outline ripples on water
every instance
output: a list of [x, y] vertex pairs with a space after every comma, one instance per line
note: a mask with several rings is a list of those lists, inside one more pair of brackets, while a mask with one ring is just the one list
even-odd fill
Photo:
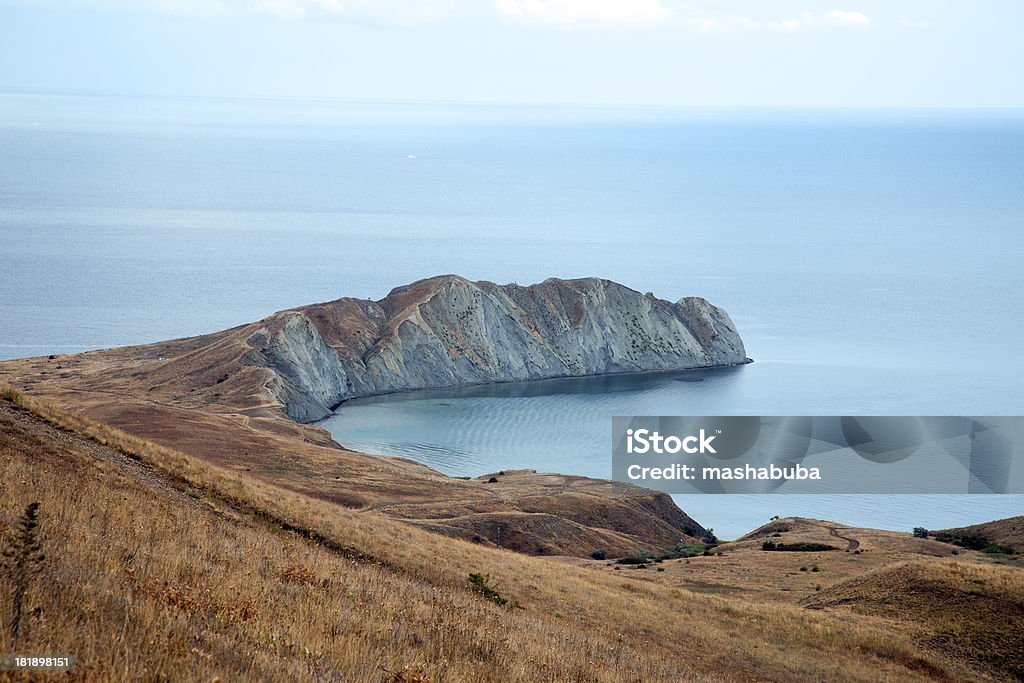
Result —
[[[523, 468], [604, 478], [611, 477], [611, 418], [616, 415], [711, 414], [731, 403], [737, 390], [755, 391], [760, 381], [771, 381], [771, 367], [766, 370], [755, 364], [738, 368], [553, 380], [390, 395], [351, 401], [322, 423], [340, 443], [355, 450], [408, 457], [452, 476], [477, 476], [505, 469]], [[768, 521], [774, 515], [825, 518], [848, 524], [908, 531], [912, 527], [942, 528], [984, 521], [1024, 513], [1024, 495], [783, 495], [674, 495], [676, 502], [700, 523], [714, 528], [722, 538], [734, 538]], [[783, 414], [786, 403], [780, 400], [775, 406]]]

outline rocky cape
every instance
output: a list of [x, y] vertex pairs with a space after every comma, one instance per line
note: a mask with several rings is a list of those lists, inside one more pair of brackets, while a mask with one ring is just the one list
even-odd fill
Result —
[[615, 554], [671, 547], [683, 540], [701, 538], [705, 530], [660, 492], [583, 477], [522, 471], [487, 474], [471, 480], [451, 478], [410, 460], [347, 451], [313, 423], [345, 399], [415, 389], [608, 373], [728, 366], [747, 362], [743, 344], [727, 314], [701, 298], [687, 298], [671, 303], [603, 279], [551, 280], [528, 287], [471, 281], [444, 275], [397, 288], [380, 301], [349, 298], [282, 311], [254, 323], [211, 334], [139, 346], [0, 362], [0, 381], [57, 406], [216, 465], [240, 472], [276, 489], [310, 495], [366, 514], [380, 514], [446, 535], [505, 547], [534, 554], [587, 555], [597, 547]]
[[448, 275], [419, 281], [393, 290], [380, 302], [348, 298], [275, 314], [245, 339], [250, 349], [240, 362], [269, 370], [268, 392], [279, 400], [291, 418], [304, 423], [324, 418], [343, 401], [359, 397], [419, 389], [642, 371], [685, 369], [735, 365], [748, 362], [742, 340], [727, 313], [699, 297], [687, 297], [672, 303], [604, 279], [548, 280], [532, 286], [500, 285]]

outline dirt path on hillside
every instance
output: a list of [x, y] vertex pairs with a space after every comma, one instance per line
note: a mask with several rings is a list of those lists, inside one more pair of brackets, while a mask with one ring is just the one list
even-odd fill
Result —
[[174, 497], [184, 502], [195, 504], [198, 490], [142, 462], [136, 457], [54, 425], [23, 409], [4, 401], [0, 401], [0, 428], [40, 442], [57, 444], [69, 453], [82, 453], [101, 461], [111, 464], [144, 486]]
[[846, 550], [851, 552], [859, 548], [860, 543], [857, 539], [847, 536], [845, 536], [839, 533], [839, 529], [835, 527], [830, 527], [829, 529], [831, 536], [847, 541], [848, 545]]

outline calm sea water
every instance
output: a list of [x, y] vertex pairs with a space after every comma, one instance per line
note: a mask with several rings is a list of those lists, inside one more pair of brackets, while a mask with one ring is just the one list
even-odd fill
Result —
[[[345, 295], [379, 298], [395, 285], [446, 271], [501, 282], [598, 275], [668, 298], [702, 295], [730, 311], [756, 364], [700, 377], [634, 377], [398, 397], [350, 403], [325, 424], [346, 446], [413, 457], [450, 474], [476, 474], [515, 467], [608, 476], [610, 415], [629, 414], [1024, 414], [1022, 343], [1024, 336], [1024, 116], [1021, 112], [618, 110], [56, 96], [6, 93], [0, 104], [0, 358], [77, 351], [209, 332], [253, 320], [279, 309]], [[697, 520], [727, 536], [744, 532], [775, 514], [803, 514], [883, 527], [944, 526], [1024, 513], [1024, 497], [699, 497], [678, 500]]]

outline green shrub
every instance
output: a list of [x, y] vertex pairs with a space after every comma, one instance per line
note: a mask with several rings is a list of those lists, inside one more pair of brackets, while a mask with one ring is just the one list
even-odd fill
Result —
[[817, 543], [775, 543], [771, 541], [764, 541], [762, 544], [762, 550], [767, 551], [806, 552], [821, 552], [838, 550], [838, 548], [827, 544]]
[[983, 549], [983, 552], [990, 554], [998, 554], [1011, 555], [1015, 553], [1015, 550], [1011, 547], [994, 544], [990, 544]]
[[598, 560], [605, 560], [607, 557], [607, 550], [603, 548], [599, 548], [592, 551], [590, 555], [593, 559]]
[[689, 558], [697, 556], [703, 553], [706, 549], [705, 544], [678, 544], [673, 548], [669, 552], [662, 556], [663, 559], [672, 559]]
[[992, 554], [1004, 554], [1011, 555], [1016, 553], [1015, 549], [1011, 547], [998, 545], [990, 542], [986, 538], [978, 536], [970, 536], [960, 537], [945, 533], [936, 533], [935, 537], [937, 540], [970, 550], [977, 550]]
[[469, 581], [473, 586], [473, 590], [481, 595], [488, 600], [500, 606], [505, 606], [509, 604], [509, 600], [500, 595], [500, 593], [489, 584], [490, 579], [489, 575], [484, 575], [477, 573], [469, 573]]
[[653, 558], [650, 553], [641, 550], [636, 552], [629, 556], [621, 558], [615, 561], [617, 564], [628, 565], [645, 565], [651, 562]]
[[929, 532], [926, 528], [920, 527], [915, 527], [913, 530], [913, 536], [916, 538], [921, 538], [925, 539], [929, 537]]

